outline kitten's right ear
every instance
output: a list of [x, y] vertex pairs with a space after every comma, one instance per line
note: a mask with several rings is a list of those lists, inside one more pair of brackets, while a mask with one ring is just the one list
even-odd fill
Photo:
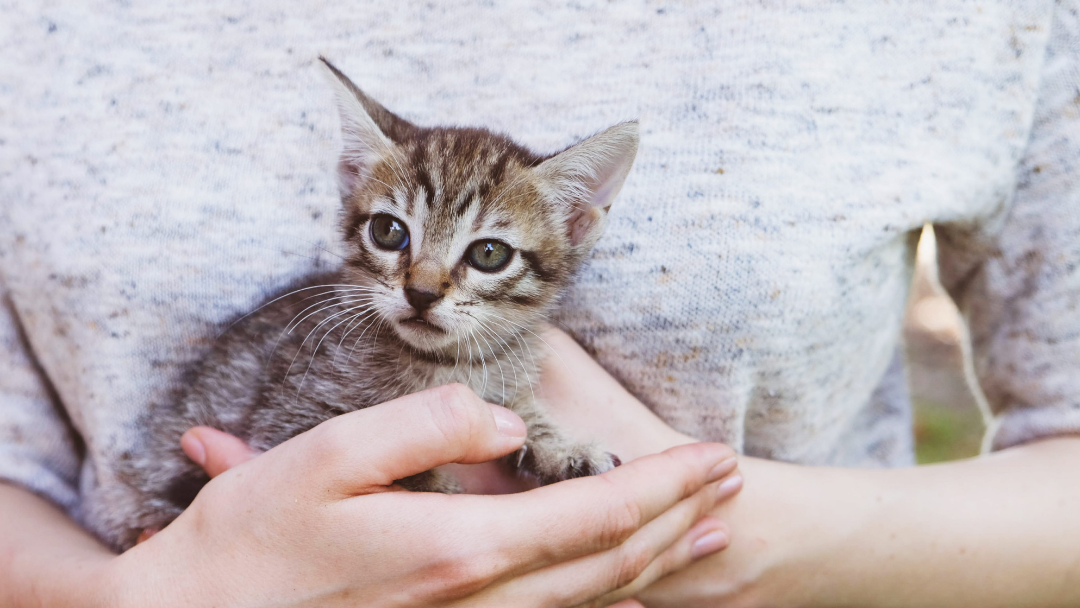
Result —
[[636, 156], [639, 143], [638, 121], [630, 121], [615, 125], [556, 154], [537, 166], [536, 171], [549, 185], [553, 194], [567, 209], [567, 233], [573, 246], [590, 249], [599, 238], [604, 226], [608, 209], [624, 183]]
[[371, 175], [372, 168], [383, 158], [394, 152], [394, 141], [408, 136], [416, 127], [393, 114], [365, 94], [340, 71], [325, 58], [320, 56], [328, 80], [333, 88], [341, 122], [343, 146], [338, 166], [341, 192], [344, 199], [361, 187]]

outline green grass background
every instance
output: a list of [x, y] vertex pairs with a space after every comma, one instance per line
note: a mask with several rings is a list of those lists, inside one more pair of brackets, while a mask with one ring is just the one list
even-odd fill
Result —
[[916, 456], [918, 464], [927, 464], [971, 457], [978, 454], [984, 430], [984, 425], [980, 412], [974, 407], [963, 408], [929, 401], [915, 399], [914, 404], [914, 428], [916, 444]]

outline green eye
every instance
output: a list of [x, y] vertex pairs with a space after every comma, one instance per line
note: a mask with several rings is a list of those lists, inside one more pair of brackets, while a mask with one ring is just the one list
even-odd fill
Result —
[[374, 242], [381, 248], [389, 250], [403, 250], [409, 243], [409, 236], [408, 231], [403, 222], [390, 215], [378, 215], [371, 221], [371, 236]]
[[511, 258], [513, 250], [509, 245], [494, 240], [479, 241], [471, 245], [467, 255], [469, 263], [474, 267], [485, 272], [494, 272], [505, 266]]

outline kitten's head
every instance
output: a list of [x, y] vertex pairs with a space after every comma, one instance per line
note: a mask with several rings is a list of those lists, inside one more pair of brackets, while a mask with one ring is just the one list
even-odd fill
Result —
[[486, 351], [504, 337], [532, 326], [547, 312], [601, 235], [609, 208], [630, 170], [638, 145], [637, 122], [621, 123], [551, 156], [539, 156], [499, 134], [472, 128], [421, 128], [399, 118], [359, 90], [349, 79], [324, 59], [336, 96], [342, 124], [343, 148], [339, 164], [346, 256], [345, 277], [348, 282], [368, 288], [374, 313], [412, 347], [429, 352], [450, 352], [464, 342]]

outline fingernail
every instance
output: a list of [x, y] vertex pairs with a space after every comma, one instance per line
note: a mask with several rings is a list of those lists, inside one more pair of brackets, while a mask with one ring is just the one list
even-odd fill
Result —
[[180, 442], [183, 452], [193, 461], [203, 467], [206, 462], [206, 453], [205, 448], [201, 441], [194, 432], [189, 431], [182, 436]]
[[490, 405], [497, 429], [500, 434], [504, 436], [518, 438], [527, 436], [527, 430], [525, 424], [520, 417], [509, 410], [500, 406]]
[[147, 528], [142, 531], [137, 538], [136, 544], [140, 544], [144, 542], [160, 531], [160, 529], [154, 528]]
[[720, 530], [712, 530], [699, 538], [693, 543], [691, 552], [693, 559], [698, 559], [726, 548], [729, 544], [729, 540], [726, 534]]
[[724, 477], [736, 468], [737, 464], [737, 457], [730, 457], [717, 464], [711, 471], [708, 478], [708, 482], [716, 481]]
[[719, 484], [717, 491], [717, 495], [721, 498], [725, 498], [735, 494], [743, 486], [743, 479], [741, 475], [735, 475]]

